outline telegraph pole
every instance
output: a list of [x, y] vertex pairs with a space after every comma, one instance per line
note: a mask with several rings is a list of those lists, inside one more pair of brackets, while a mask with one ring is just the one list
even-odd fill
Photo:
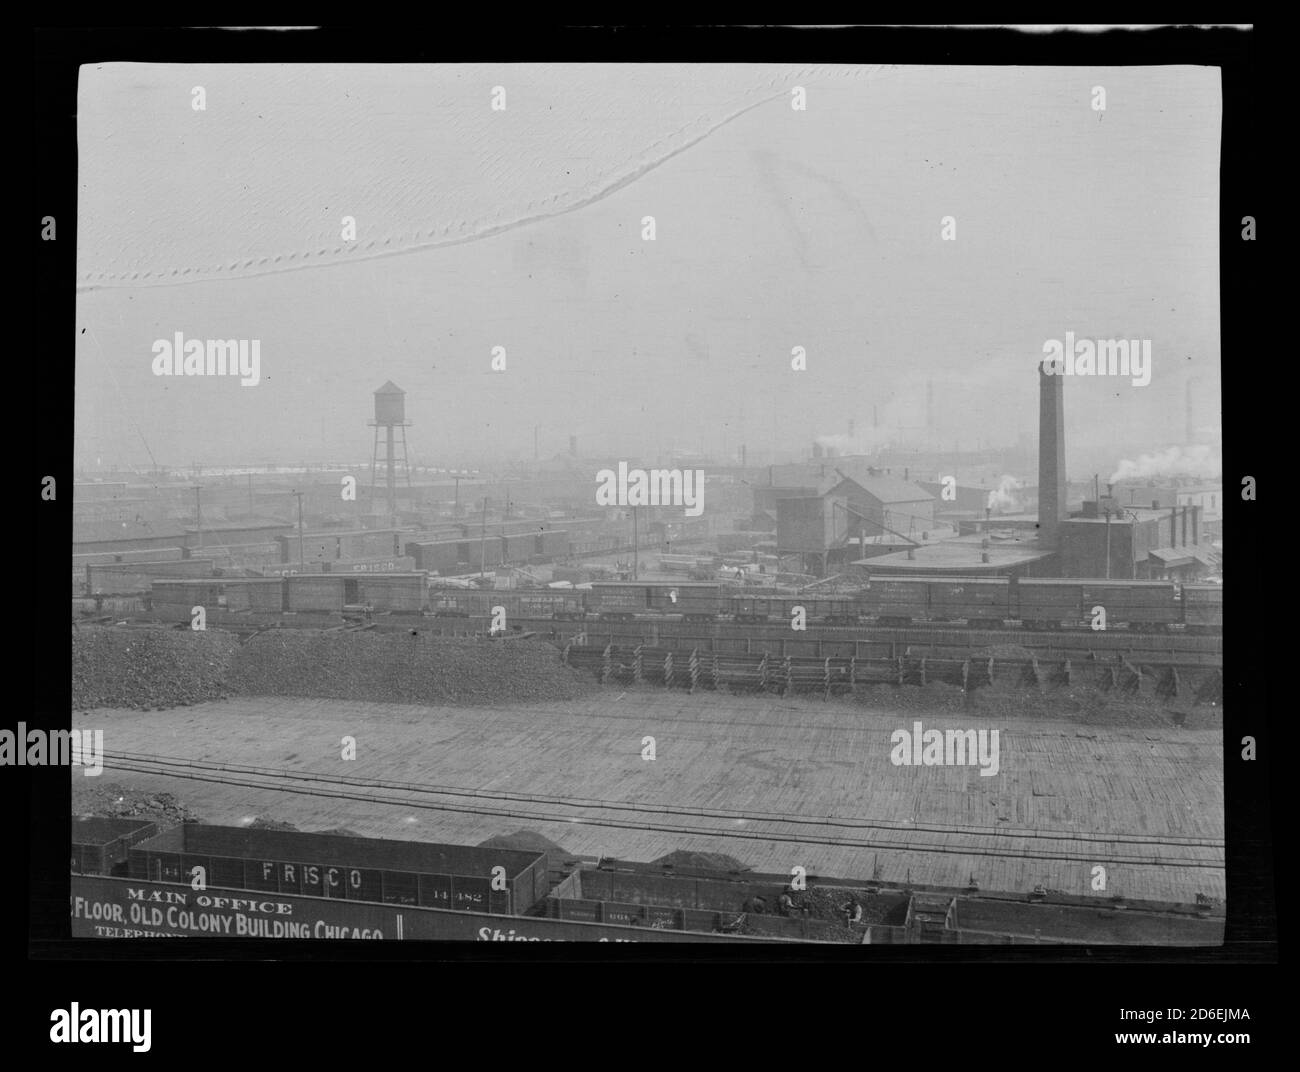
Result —
[[203, 545], [202, 515], [201, 510], [201, 490], [203, 486], [197, 484], [193, 487], [196, 495], [197, 534], [198, 542], [198, 549], [201, 550]]
[[303, 526], [302, 498], [303, 492], [294, 490], [291, 494], [295, 495], [297, 499], [299, 547], [299, 557], [300, 573], [305, 571], [304, 541]]

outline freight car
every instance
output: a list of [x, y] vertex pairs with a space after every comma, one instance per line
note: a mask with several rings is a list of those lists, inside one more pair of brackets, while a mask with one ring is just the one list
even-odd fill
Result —
[[1028, 629], [1092, 628], [1099, 608], [1105, 612], [1104, 629], [1125, 626], [1134, 631], [1165, 631], [1182, 621], [1183, 611], [1175, 584], [1163, 581], [1099, 581], [1072, 579], [1019, 579], [1013, 590], [1012, 614]]
[[1189, 633], [1221, 633], [1223, 624], [1223, 588], [1217, 585], [1183, 585], [1182, 592], [1183, 620]]
[[729, 611], [724, 605], [724, 588], [721, 584], [698, 582], [595, 582], [591, 586], [586, 603], [587, 609], [602, 620], [617, 621], [631, 621], [644, 614], [663, 616], [679, 616], [686, 621], [713, 621]]
[[1097, 606], [1106, 610], [1105, 628], [1163, 632], [1175, 627], [1203, 635], [1222, 632], [1222, 587], [1209, 585], [1177, 585], [1161, 581], [878, 576], [853, 593], [780, 592], [711, 582], [594, 582], [586, 588], [492, 590], [428, 587], [427, 572], [375, 574], [304, 573], [275, 579], [160, 579], [152, 582], [153, 606], [187, 615], [194, 604], [244, 611], [340, 614], [347, 605], [365, 604], [383, 612], [463, 618], [490, 618], [500, 606], [511, 623], [524, 619], [630, 621], [641, 619], [694, 622], [791, 623], [799, 607], [807, 624], [841, 625], [871, 624], [888, 628], [965, 623], [967, 628], [1092, 629]]
[[426, 907], [520, 916], [547, 893], [546, 854], [532, 851], [462, 846], [188, 823], [128, 847], [128, 876], [141, 881], [190, 884], [196, 869], [201, 867], [208, 887]]
[[503, 607], [508, 620], [518, 618], [548, 618], [558, 620], [583, 620], [586, 616], [585, 591], [569, 589], [510, 591], [435, 588], [430, 591], [429, 606], [434, 617], [470, 618], [492, 616], [495, 607]]

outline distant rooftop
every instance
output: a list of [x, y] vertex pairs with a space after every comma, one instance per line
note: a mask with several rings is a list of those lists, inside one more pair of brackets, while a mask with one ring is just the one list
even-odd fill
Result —
[[[950, 573], [965, 571], [984, 573], [1019, 565], [1044, 558], [1054, 552], [1040, 547], [1036, 539], [1008, 540], [990, 540], [987, 548], [982, 546], [983, 536], [975, 535], [926, 544], [913, 549], [913, 558], [905, 551], [856, 561], [852, 564], [872, 570], [882, 569]], [[987, 563], [981, 559], [986, 552], [989, 558]]]

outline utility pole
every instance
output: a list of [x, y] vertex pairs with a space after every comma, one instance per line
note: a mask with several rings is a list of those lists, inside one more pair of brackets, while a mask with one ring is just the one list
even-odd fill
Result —
[[290, 493], [295, 495], [297, 499], [298, 518], [299, 552], [299, 557], [300, 573], [305, 571], [304, 539], [303, 526], [302, 497], [304, 492], [298, 491], [294, 491]]
[[485, 552], [486, 530], [486, 521], [489, 498], [485, 496], [483, 502], [482, 524], [481, 535], [481, 550], [480, 573], [481, 578], [485, 576]]
[[197, 484], [193, 487], [196, 495], [197, 534], [198, 544], [198, 549], [201, 550], [203, 545], [202, 514], [201, 511], [201, 490], [203, 486]]

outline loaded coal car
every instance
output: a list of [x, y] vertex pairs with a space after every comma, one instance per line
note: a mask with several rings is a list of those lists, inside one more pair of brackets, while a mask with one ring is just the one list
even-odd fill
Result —
[[246, 828], [236, 828], [187, 823], [130, 847], [127, 873], [136, 880], [189, 884], [200, 866], [208, 888], [251, 891], [521, 916], [548, 891], [546, 855], [540, 852]]
[[1173, 583], [1164, 581], [1052, 579], [1022, 579], [1016, 583], [1012, 601], [1017, 615], [1026, 629], [1091, 628], [1096, 606], [1104, 608], [1106, 628], [1126, 627], [1135, 631], [1164, 631], [1181, 620], [1182, 612]]
[[1011, 583], [1009, 578], [936, 578], [927, 582], [929, 605], [928, 616], [931, 620], [947, 622], [965, 620], [969, 628], [987, 625], [1002, 626], [1011, 616]]
[[97, 875], [126, 875], [130, 848], [137, 843], [156, 836], [159, 832], [156, 824], [147, 820], [124, 818], [79, 817], [72, 820], [71, 853], [71, 871], [78, 874]]
[[587, 597], [587, 608], [602, 620], [615, 621], [631, 621], [642, 615], [657, 616], [678, 616], [685, 621], [713, 621], [726, 611], [722, 586], [716, 583], [688, 582], [593, 582]]
[[1189, 633], [1206, 634], [1217, 634], [1222, 632], [1223, 624], [1223, 588], [1218, 585], [1183, 585], [1181, 592], [1182, 612], [1182, 619]]

